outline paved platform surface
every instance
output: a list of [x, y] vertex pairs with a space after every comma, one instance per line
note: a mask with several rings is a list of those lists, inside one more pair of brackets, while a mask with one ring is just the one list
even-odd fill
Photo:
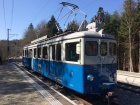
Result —
[[126, 71], [117, 70], [117, 81], [126, 83], [131, 84], [136, 86], [140, 86], [140, 73], [137, 73]]
[[18, 65], [13, 63], [7, 63], [9, 64], [1, 65], [0, 66], [0, 105], [78, 105], [73, 101], [72, 101], [68, 98], [54, 89], [50, 86], [42, 81], [38, 78], [19, 66], [20, 64], [19, 62]]
[[36, 89], [16, 70], [15, 69], [12, 64], [8, 64], [6, 65], [0, 65], [0, 105], [50, 105], [48, 101], [36, 90], [38, 89]]

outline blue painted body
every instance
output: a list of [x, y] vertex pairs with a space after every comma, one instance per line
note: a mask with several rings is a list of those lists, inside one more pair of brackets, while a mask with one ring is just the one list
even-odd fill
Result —
[[22, 64], [26, 67], [30, 69], [31, 69], [31, 64], [32, 58], [23, 57], [22, 60]]
[[[32, 68], [34, 71], [38, 72], [44, 76], [49, 78], [54, 81], [66, 87], [76, 91], [83, 94], [98, 94], [107, 92], [113, 90], [115, 86], [115, 80], [114, 73], [116, 73], [116, 64], [103, 64], [101, 70], [101, 66], [100, 64], [92, 65], [81, 65], [66, 63], [54, 61], [51, 61], [39, 59], [23, 58], [23, 65], [28, 68]], [[87, 76], [90, 74], [91, 74], [94, 76], [94, 80], [92, 81], [87, 80]], [[110, 77], [113, 81], [113, 82], [109, 80]], [[31, 65], [32, 64], [34, 65]]]

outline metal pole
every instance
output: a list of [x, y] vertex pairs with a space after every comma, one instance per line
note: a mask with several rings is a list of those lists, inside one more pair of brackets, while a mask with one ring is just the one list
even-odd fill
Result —
[[11, 29], [7, 29], [7, 51], [8, 63], [9, 61], [9, 30]]

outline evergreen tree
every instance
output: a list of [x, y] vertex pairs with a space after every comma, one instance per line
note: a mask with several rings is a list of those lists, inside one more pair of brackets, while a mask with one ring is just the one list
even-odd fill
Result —
[[103, 26], [104, 32], [111, 34], [111, 25], [110, 27], [111, 21], [111, 15], [107, 12], [105, 15], [104, 25]]
[[82, 25], [81, 27], [81, 31], [85, 31], [86, 29], [87, 24], [88, 26], [88, 22], [85, 20]]
[[28, 30], [33, 31], [34, 29], [34, 27], [32, 23], [31, 22], [28, 28]]
[[95, 18], [96, 16], [92, 18], [90, 22], [90, 23], [95, 22]]
[[111, 16], [109, 13], [106, 13], [105, 18], [106, 16], [105, 21], [105, 23], [103, 29], [104, 27], [105, 32], [106, 32], [113, 35], [117, 36], [118, 35], [118, 31], [120, 26], [120, 17], [118, 13], [118, 12], [115, 11]]
[[28, 44], [33, 40], [37, 38], [36, 35], [34, 28], [31, 22], [27, 30], [25, 31], [23, 39], [23, 43], [24, 45]]
[[72, 22], [68, 23], [67, 30], [71, 30], [76, 31], [78, 30], [79, 26], [77, 22], [73, 20]]
[[[50, 20], [47, 24], [46, 26], [47, 30], [47, 33], [48, 37], [52, 37], [56, 35], [58, 31], [57, 27], [58, 25], [58, 27], [61, 31], [61, 29], [59, 25], [56, 21], [55, 17], [53, 15]], [[55, 25], [57, 24], [57, 26]]]
[[36, 30], [37, 36], [38, 38], [44, 36], [44, 35], [48, 35], [47, 30], [47, 26], [46, 28], [47, 22], [44, 20], [42, 20], [37, 26], [35, 30]]

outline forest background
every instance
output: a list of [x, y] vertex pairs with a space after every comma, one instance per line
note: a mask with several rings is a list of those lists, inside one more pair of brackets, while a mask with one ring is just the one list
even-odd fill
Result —
[[[113, 14], [111, 14], [106, 11], [105, 12], [105, 18], [103, 28], [107, 34], [108, 33], [111, 34], [115, 36], [117, 41], [117, 66], [119, 70], [124, 70], [132, 72], [140, 72], [140, 0], [134, 1], [136, 0], [125, 0], [123, 6], [123, 10], [120, 14], [116, 11], [115, 10]], [[56, 25], [56, 17], [52, 16], [50, 20], [47, 22], [44, 20], [40, 21], [40, 23], [36, 26], [38, 27], [34, 27], [32, 23], [29, 23], [29, 25], [24, 33], [23, 38], [19, 40], [11, 40], [9, 41], [10, 45], [9, 53], [9, 57], [17, 57], [22, 56], [22, 49], [24, 45], [30, 44], [31, 41], [40, 37], [47, 35], [47, 37], [51, 37], [55, 35], [58, 31]], [[3, 60], [6, 60], [7, 58], [7, 40], [1, 40], [0, 43], [0, 56], [1, 54]], [[80, 24], [81, 23], [77, 20], [75, 20], [73, 21], [68, 23], [66, 29], [71, 29], [77, 30]], [[90, 22], [96, 21], [95, 20], [95, 16], [93, 16], [93, 17]], [[57, 24], [61, 30], [61, 28], [58, 22]], [[100, 12], [100, 8], [97, 12], [97, 13]], [[85, 21], [86, 24], [89, 24], [87, 23], [89, 22]], [[84, 30], [84, 28], [81, 29]]]

